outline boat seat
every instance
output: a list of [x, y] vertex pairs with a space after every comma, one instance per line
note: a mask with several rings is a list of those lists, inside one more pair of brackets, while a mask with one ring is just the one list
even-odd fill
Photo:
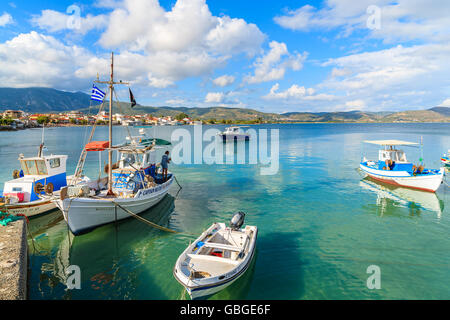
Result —
[[227, 250], [240, 252], [243, 249], [235, 246], [228, 245], [217, 243], [207, 242], [202, 246], [211, 248]]
[[240, 263], [241, 262], [237, 261], [220, 257], [208, 255], [194, 254], [187, 254], [188, 257], [192, 260], [200, 260], [207, 261], [224, 263], [236, 265]]

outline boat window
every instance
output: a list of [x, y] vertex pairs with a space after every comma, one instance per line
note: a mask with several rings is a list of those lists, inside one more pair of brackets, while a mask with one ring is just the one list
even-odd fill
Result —
[[29, 173], [26, 163], [26, 161], [20, 161], [21, 167], [22, 170], [24, 174], [28, 175]]
[[24, 173], [24, 174], [31, 175], [46, 175], [47, 173], [47, 169], [44, 160], [22, 160], [21, 162], [21, 166]]
[[46, 175], [47, 173], [47, 168], [45, 164], [45, 161], [43, 160], [36, 160], [36, 162], [39, 176], [40, 175]]
[[60, 167], [60, 158], [52, 158], [54, 159], [50, 159], [49, 162], [51, 168], [56, 168]]

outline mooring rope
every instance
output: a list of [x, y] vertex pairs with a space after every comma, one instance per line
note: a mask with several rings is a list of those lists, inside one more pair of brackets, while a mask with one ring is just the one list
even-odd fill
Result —
[[115, 204], [114, 205], [120, 208], [127, 213], [133, 217], [151, 226], [160, 230], [172, 233], [180, 234], [183, 233], [172, 229], [161, 226], [146, 219], [134, 213], [130, 210], [126, 208], [114, 201], [111, 201]]

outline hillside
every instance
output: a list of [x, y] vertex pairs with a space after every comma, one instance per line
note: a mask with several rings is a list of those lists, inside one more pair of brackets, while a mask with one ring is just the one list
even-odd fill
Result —
[[67, 92], [49, 88], [0, 88], [0, 110], [3, 111], [9, 109], [19, 109], [28, 112], [39, 112], [43, 113], [53, 111], [68, 111], [88, 107], [90, 103], [90, 96], [81, 92]]
[[[186, 114], [193, 119], [210, 120], [208, 119], [249, 121], [259, 119], [270, 122], [361, 122], [365, 123], [380, 122], [450, 122], [450, 107], [436, 107], [425, 110], [394, 112], [369, 112], [359, 111], [337, 112], [292, 112], [280, 114], [261, 112], [253, 109], [243, 108], [210, 107], [204, 108], [192, 107], [146, 106], [138, 105], [131, 109], [129, 103], [121, 102], [120, 107], [115, 102], [113, 112], [128, 114], [151, 114], [155, 116], [175, 116], [182, 112]], [[62, 112], [74, 110], [79, 110], [85, 113], [97, 114], [99, 105], [90, 107], [90, 96], [81, 92], [68, 92], [47, 88], [0, 88], [0, 111], [8, 109], [17, 109], [32, 113], [39, 113]]]

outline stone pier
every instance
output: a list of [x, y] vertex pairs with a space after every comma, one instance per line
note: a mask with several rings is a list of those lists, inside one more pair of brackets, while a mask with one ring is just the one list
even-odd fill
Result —
[[25, 300], [27, 297], [26, 287], [27, 289], [27, 263], [28, 257], [26, 224], [25, 220], [20, 220], [9, 223], [7, 226], [0, 226], [0, 300]]

